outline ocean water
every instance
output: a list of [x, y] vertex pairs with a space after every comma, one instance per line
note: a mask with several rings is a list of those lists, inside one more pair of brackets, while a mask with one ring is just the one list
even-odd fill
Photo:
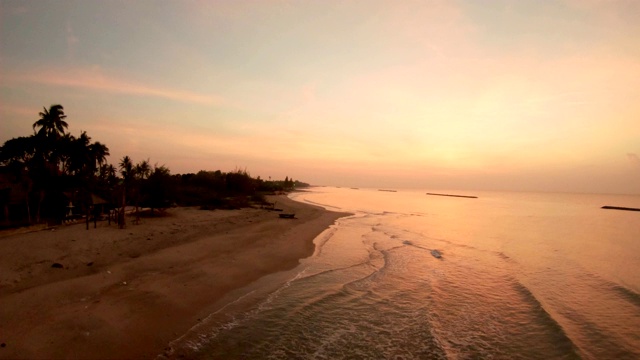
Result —
[[[315, 254], [291, 271], [274, 274], [229, 295], [224, 306], [170, 345], [175, 350], [168, 356], [202, 359], [623, 359], [640, 359], [640, 212], [599, 209], [604, 205], [640, 208], [640, 196], [478, 192], [447, 192], [465, 195], [477, 195], [478, 199], [430, 196], [424, 191], [385, 192], [376, 190], [320, 187], [290, 195], [292, 199], [352, 213], [317, 237]], [[439, 250], [441, 258], [433, 257], [432, 250]]]

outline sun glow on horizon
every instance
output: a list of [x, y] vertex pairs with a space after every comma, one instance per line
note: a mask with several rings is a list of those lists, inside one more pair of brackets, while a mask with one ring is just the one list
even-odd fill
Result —
[[59, 103], [65, 107], [72, 134], [84, 130], [111, 148], [111, 163], [125, 155], [167, 165], [175, 173], [243, 167], [262, 178], [291, 176], [307, 182], [351, 186], [380, 183], [409, 187], [433, 184], [499, 189], [552, 190], [640, 193], [640, 167], [632, 159], [640, 150], [640, 32], [632, 14], [640, 12], [640, 4], [619, 1], [599, 2], [566, 0], [557, 2], [499, 1], [481, 5], [473, 1], [392, 2], [382, 1], [358, 2], [172, 2], [159, 5], [142, 0], [124, 8], [100, 1], [20, 4], [1, 1], [0, 112], [3, 142], [13, 137], [27, 135], [42, 106]]

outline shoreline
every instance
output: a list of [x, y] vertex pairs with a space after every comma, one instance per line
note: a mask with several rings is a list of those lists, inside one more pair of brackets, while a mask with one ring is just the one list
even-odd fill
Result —
[[[143, 218], [140, 225], [130, 225], [121, 230], [104, 222], [94, 229], [85, 230], [84, 224], [61, 226], [55, 229], [0, 237], [0, 342], [6, 345], [0, 349], [0, 358], [82, 358], [86, 359], [123, 358], [154, 358], [165, 351], [170, 342], [186, 333], [203, 319], [225, 305], [221, 303], [230, 294], [267, 275], [295, 268], [301, 259], [311, 256], [315, 247], [313, 240], [339, 218], [347, 215], [289, 199], [285, 195], [270, 198], [291, 213], [296, 213], [296, 219], [280, 219], [276, 213], [260, 209], [224, 210], [207, 211], [190, 208], [169, 209], [165, 217]], [[63, 267], [51, 267], [56, 262]]]

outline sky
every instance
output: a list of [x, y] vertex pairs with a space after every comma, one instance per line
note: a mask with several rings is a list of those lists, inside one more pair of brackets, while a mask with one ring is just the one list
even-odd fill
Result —
[[78, 137], [82, 131], [110, 148], [109, 162], [115, 164], [126, 154], [136, 162], [145, 160], [169, 167], [172, 173], [245, 169], [254, 177], [281, 179], [288, 177], [318, 185], [362, 187], [581, 192], [640, 194], [640, 1], [630, 0], [342, 1], [166, 1], [93, 1], [0, 1], [0, 144], [14, 137], [30, 135], [39, 112], [55, 103], [64, 106], [70, 133]]

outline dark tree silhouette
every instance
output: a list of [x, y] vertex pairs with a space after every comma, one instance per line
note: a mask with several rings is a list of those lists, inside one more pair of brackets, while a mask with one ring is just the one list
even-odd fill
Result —
[[9, 140], [0, 148], [0, 165], [3, 175], [11, 180], [11, 187], [2, 189], [0, 200], [6, 209], [11, 201], [11, 205], [16, 205], [16, 200], [6, 200], [14, 189], [24, 201], [26, 206], [19, 205], [23, 214], [13, 218], [24, 223], [24, 213], [28, 213], [29, 223], [31, 223], [31, 210], [37, 205], [35, 221], [40, 222], [41, 208], [44, 220], [62, 220], [69, 200], [75, 203], [81, 200], [87, 215], [95, 200], [94, 194], [110, 199], [111, 204], [121, 204], [118, 220], [120, 226], [125, 227], [124, 208], [135, 203], [136, 209], [141, 204], [155, 208], [165, 207], [171, 204], [198, 205], [204, 208], [236, 208], [246, 206], [260, 197], [257, 191], [270, 191], [291, 189], [300, 183], [288, 177], [284, 181], [264, 181], [259, 178], [253, 179], [246, 170], [238, 169], [228, 173], [220, 171], [201, 171], [196, 174], [171, 175], [167, 167], [149, 166], [149, 159], [134, 165], [129, 156], [123, 157], [116, 167], [105, 162], [110, 150], [103, 143], [91, 141], [91, 137], [84, 131], [77, 138], [67, 132], [68, 125], [63, 106], [58, 104], [45, 108], [39, 114], [39, 119], [33, 123], [33, 135]]
[[0, 149], [0, 165], [5, 166], [8, 171], [19, 185], [24, 195], [24, 203], [26, 211], [27, 221], [29, 224], [32, 222], [29, 198], [34, 183], [29, 175], [29, 168], [35, 155], [35, 140], [33, 136], [28, 137], [19, 137], [8, 140]]
[[152, 170], [149, 161], [149, 159], [145, 160], [140, 162], [141, 163], [136, 164], [134, 169], [135, 173], [137, 179], [142, 180], [148, 178], [151, 173]]
[[119, 216], [118, 222], [120, 227], [123, 228], [126, 226], [125, 219], [125, 212], [127, 193], [129, 191], [131, 191], [131, 187], [135, 177], [135, 171], [133, 163], [129, 156], [124, 156], [119, 164], [120, 169], [120, 173], [123, 179], [122, 194], [122, 203], [121, 210]]
[[135, 204], [136, 222], [140, 222], [139, 205], [141, 197], [141, 188], [144, 181], [148, 178], [152, 171], [148, 159], [135, 165], [134, 170], [134, 177], [133, 182], [134, 182], [132, 190], [131, 190]]
[[117, 179], [116, 170], [114, 166], [106, 163], [101, 165], [99, 170], [98, 177], [101, 182], [109, 189], [113, 189], [117, 183]]
[[67, 154], [62, 153], [62, 148], [60, 139], [65, 136], [65, 131], [68, 125], [64, 119], [66, 118], [63, 107], [59, 105], [51, 105], [49, 109], [43, 108], [43, 112], [38, 113], [40, 117], [33, 125], [35, 141], [35, 155], [30, 164], [30, 175], [34, 182], [34, 190], [38, 195], [36, 215], [36, 222], [40, 222], [41, 211], [45, 202], [51, 203], [49, 207], [56, 207], [55, 203], [60, 199], [62, 191], [60, 181], [60, 166]]
[[163, 208], [167, 208], [169, 205], [171, 194], [176, 192], [173, 188], [172, 179], [169, 169], [164, 166], [159, 167], [155, 165], [147, 180], [146, 185], [141, 190], [146, 199], [146, 203], [151, 209], [151, 213], [153, 216], [154, 209]]
[[92, 170], [97, 171], [106, 161], [106, 157], [110, 155], [109, 150], [107, 146], [99, 142], [95, 142], [89, 146], [89, 151], [91, 156], [92, 162]]
[[67, 139], [62, 143], [65, 147], [61, 152], [66, 160], [63, 167], [66, 173], [70, 175], [78, 175], [87, 178], [93, 177], [99, 169], [99, 168], [106, 160], [106, 158], [109, 154], [109, 149], [104, 145], [98, 142], [91, 144], [91, 138], [83, 131], [80, 137], [76, 138], [67, 134], [61, 139]]
[[120, 170], [120, 174], [124, 180], [126, 184], [132, 181], [134, 174], [134, 166], [129, 156], [124, 156], [120, 162], [119, 165]]
[[64, 109], [62, 105], [56, 104], [58, 105], [51, 105], [49, 109], [44, 108], [43, 112], [39, 112], [40, 119], [33, 124], [34, 134], [37, 127], [40, 128], [36, 134], [51, 137], [57, 138], [64, 135], [65, 131], [68, 127], [67, 122], [63, 120], [67, 117], [64, 113]]
[[114, 205], [120, 203], [121, 199], [120, 199], [118, 190], [119, 180], [117, 176], [117, 172], [115, 167], [111, 164], [104, 163], [100, 167], [98, 171], [96, 182], [96, 192], [101, 196], [109, 200], [110, 204]]
[[35, 155], [36, 143], [34, 137], [20, 137], [7, 140], [4, 145], [0, 149], [0, 164], [7, 165], [15, 164], [23, 168], [26, 168]]

